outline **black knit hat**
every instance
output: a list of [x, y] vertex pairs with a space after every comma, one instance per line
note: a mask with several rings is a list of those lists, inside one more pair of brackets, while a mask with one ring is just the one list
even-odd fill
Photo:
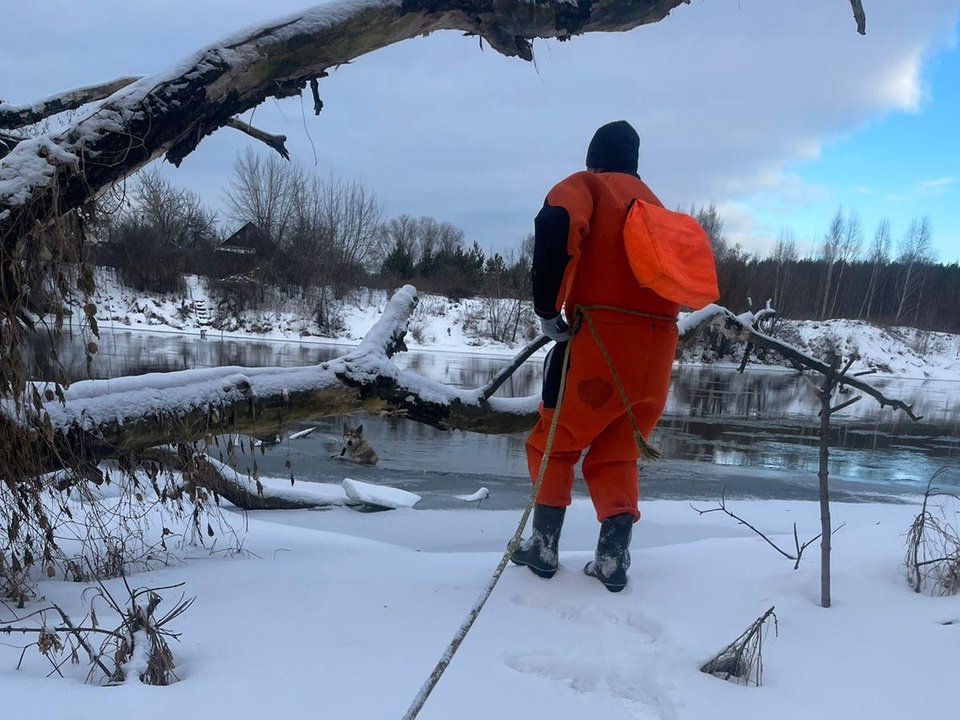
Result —
[[602, 126], [595, 133], [589, 145], [586, 157], [586, 168], [608, 172], [622, 172], [636, 175], [638, 168], [639, 146], [640, 140], [638, 134], [628, 122], [620, 120]]

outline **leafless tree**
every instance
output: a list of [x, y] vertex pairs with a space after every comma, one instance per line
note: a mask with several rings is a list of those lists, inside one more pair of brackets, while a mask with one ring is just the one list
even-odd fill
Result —
[[772, 304], [782, 313], [786, 307], [786, 298], [789, 297], [790, 271], [792, 266], [798, 259], [797, 243], [794, 234], [788, 230], [781, 230], [771, 255], [776, 267], [776, 274]]
[[417, 262], [422, 263], [430, 258], [445, 253], [450, 254], [463, 247], [465, 236], [464, 232], [449, 222], [439, 221], [432, 217], [424, 216], [417, 219], [417, 231], [416, 235], [418, 247]]
[[697, 221], [708, 236], [716, 261], [720, 262], [726, 259], [730, 253], [729, 244], [725, 233], [723, 220], [715, 206], [712, 202], [710, 205], [698, 208], [694, 205], [689, 212]]
[[319, 202], [318, 207], [320, 224], [327, 229], [330, 246], [330, 260], [328, 264], [328, 282], [340, 295], [353, 285], [360, 273], [373, 268], [373, 260], [383, 255], [382, 236], [379, 230], [382, 217], [382, 210], [376, 197], [359, 182], [331, 176], [318, 189]]
[[417, 263], [419, 250], [418, 243], [418, 219], [406, 214], [402, 214], [384, 222], [379, 230], [382, 236], [379, 246], [388, 253], [394, 249], [400, 249], [413, 264]]
[[915, 320], [922, 303], [925, 281], [924, 266], [933, 260], [935, 256], [932, 241], [932, 227], [928, 216], [912, 219], [908, 230], [900, 242], [898, 260], [905, 268], [904, 278], [901, 286], [898, 290], [899, 301], [894, 321], [899, 323], [913, 312]]
[[282, 246], [287, 239], [295, 219], [296, 203], [303, 196], [306, 177], [300, 167], [285, 162], [273, 155], [265, 158], [251, 148], [247, 148], [235, 161], [230, 183], [226, 192], [226, 202], [232, 219], [239, 225], [251, 221], [276, 244]]
[[852, 209], [846, 216], [842, 208], [838, 208], [820, 245], [819, 256], [826, 266], [826, 274], [822, 294], [820, 318], [832, 316], [837, 300], [842, 281], [844, 265], [858, 255], [862, 241], [862, 231], [859, 217]]
[[381, 209], [375, 196], [358, 181], [349, 181], [332, 174], [324, 180], [295, 163], [286, 162], [274, 156], [264, 158], [249, 149], [236, 161], [227, 197], [233, 219], [238, 222], [252, 222], [288, 255], [287, 273], [301, 287], [330, 289], [337, 298], [356, 285], [359, 278], [383, 252], [384, 234], [380, 231]]
[[858, 214], [852, 208], [847, 214], [842, 224], [841, 241], [838, 257], [839, 266], [836, 279], [833, 297], [830, 307], [830, 316], [835, 316], [840, 293], [843, 286], [843, 280], [844, 272], [848, 264], [856, 259], [860, 255], [862, 244], [862, 225]]
[[870, 246], [868, 258], [871, 266], [871, 273], [866, 294], [858, 318], [869, 318], [872, 312], [874, 299], [878, 291], [879, 277], [881, 268], [889, 263], [892, 240], [889, 219], [884, 216], [880, 222], [875, 232], [873, 240]]
[[157, 169], [145, 171], [138, 175], [131, 198], [132, 202], [118, 213], [121, 220], [132, 215], [154, 229], [167, 245], [181, 250], [185, 249], [211, 246], [217, 237], [216, 214], [206, 208], [198, 195], [186, 189], [177, 187], [170, 181], [164, 178]]
[[197, 194], [176, 186], [154, 169], [137, 174], [130, 190], [122, 197], [119, 210], [111, 214], [104, 214], [96, 232], [106, 243], [100, 250], [100, 260], [117, 268], [127, 283], [137, 289], [169, 292], [183, 289], [183, 273], [197, 272], [198, 267], [213, 251], [218, 235], [216, 214], [205, 207]]
[[383, 254], [381, 248], [384, 236], [380, 230], [381, 212], [379, 204], [374, 195], [358, 182], [345, 180], [332, 175], [323, 182], [318, 177], [302, 175], [293, 199], [294, 215], [287, 242], [283, 246], [289, 257], [291, 272], [295, 273], [299, 286], [312, 290], [315, 307], [315, 319], [319, 327], [326, 331], [337, 331], [342, 302], [348, 291], [358, 286], [375, 259]]

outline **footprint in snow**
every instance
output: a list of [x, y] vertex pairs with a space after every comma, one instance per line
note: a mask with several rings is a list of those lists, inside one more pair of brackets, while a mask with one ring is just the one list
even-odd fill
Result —
[[[538, 582], [536, 591], [515, 594], [510, 601], [523, 607], [546, 610], [565, 620], [584, 626], [625, 628], [633, 632], [635, 636], [643, 642], [654, 643], [661, 639], [664, 627], [635, 607], [637, 600], [626, 594], [609, 597], [597, 583], [597, 598], [586, 598], [582, 595], [566, 596], [559, 587], [560, 592], [551, 592], [551, 588], [542, 588]], [[587, 582], [596, 583], [594, 579], [584, 578]]]
[[627, 702], [624, 709], [639, 720], [649, 718], [660, 720], [677, 720], [677, 711], [663, 685], [651, 671], [650, 663], [637, 658], [630, 662], [619, 654], [612, 657], [608, 654], [603, 657], [583, 655], [560, 656], [546, 652], [538, 652], [506, 655], [505, 660], [506, 665], [516, 671], [556, 681], [579, 693], [604, 695]]

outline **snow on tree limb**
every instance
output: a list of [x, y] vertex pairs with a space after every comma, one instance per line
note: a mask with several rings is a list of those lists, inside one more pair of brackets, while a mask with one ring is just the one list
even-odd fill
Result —
[[76, 89], [50, 97], [27, 106], [17, 106], [0, 101], [0, 130], [14, 130], [37, 123], [59, 113], [77, 109], [87, 104], [105, 99], [117, 91], [142, 78], [138, 77], [123, 77], [108, 82]]
[[226, 367], [77, 382], [62, 393], [62, 402], [49, 384], [36, 384], [27, 396], [34, 399], [19, 413], [10, 400], [0, 405], [0, 425], [5, 437], [17, 438], [17, 459], [38, 473], [76, 463], [95, 463], [104, 458], [130, 456], [160, 445], [200, 440], [210, 435], [231, 432], [262, 432], [282, 427], [295, 420], [364, 411], [393, 413], [437, 427], [499, 434], [520, 431], [533, 426], [539, 398], [484, 398], [482, 389], [460, 390], [397, 367], [389, 357], [402, 347], [402, 338], [417, 298], [416, 289], [408, 285], [396, 292], [381, 317], [355, 351], [319, 365], [301, 368], [254, 368]]
[[[681, 342], [689, 342], [701, 331], [707, 327], [712, 326], [731, 340], [750, 343], [773, 350], [796, 365], [825, 375], [835, 372], [829, 364], [803, 352], [796, 347], [763, 333], [757, 326], [758, 321], [773, 314], [773, 310], [768, 307], [755, 313], [748, 312], [740, 315], [736, 315], [724, 307], [712, 304], [686, 316], [679, 324]], [[855, 388], [871, 396], [883, 407], [890, 407], [895, 410], [900, 410], [913, 420], [922, 419], [914, 414], [911, 406], [900, 400], [888, 398], [876, 388], [854, 377], [846, 376], [840, 384]]]

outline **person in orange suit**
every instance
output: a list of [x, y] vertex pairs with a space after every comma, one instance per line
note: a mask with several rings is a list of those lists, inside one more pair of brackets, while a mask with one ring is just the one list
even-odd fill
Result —
[[[560, 412], [533, 513], [532, 533], [513, 553], [510, 560], [547, 579], [557, 573], [559, 536], [574, 480], [574, 467], [583, 454], [582, 472], [601, 527], [595, 557], [583, 570], [615, 593], [626, 586], [632, 525], [639, 519], [638, 449], [627, 404], [644, 439], [659, 419], [665, 403], [678, 336], [676, 322], [679, 305], [640, 285], [630, 268], [624, 244], [623, 228], [631, 202], [636, 198], [662, 207], [662, 203], [638, 176], [639, 136], [628, 122], [618, 121], [599, 127], [588, 147], [585, 171], [574, 173], [551, 189], [535, 221], [535, 242], [532, 275], [534, 307], [544, 333], [556, 342], [546, 358], [539, 420], [525, 442], [530, 473], [536, 483], [555, 412]], [[565, 356], [568, 360], [559, 411], [557, 407]], [[593, 330], [585, 327], [583, 312], [588, 313]], [[604, 349], [616, 373], [611, 372]]]

